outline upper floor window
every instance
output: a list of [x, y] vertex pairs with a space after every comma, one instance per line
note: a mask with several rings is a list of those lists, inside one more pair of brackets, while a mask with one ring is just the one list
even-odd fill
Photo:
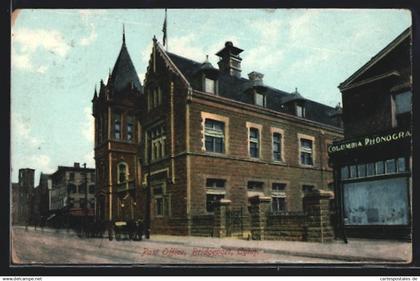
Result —
[[254, 158], [259, 158], [259, 140], [260, 142], [259, 134], [259, 130], [256, 128], [249, 128], [249, 155]]
[[128, 177], [128, 167], [126, 163], [124, 162], [118, 164], [118, 183], [122, 183], [127, 181]]
[[86, 192], [86, 183], [85, 185], [84, 183], [80, 185], [79, 188], [79, 194], [85, 194]]
[[70, 181], [74, 181], [75, 177], [75, 176], [74, 172], [70, 172], [69, 175], [69, 179]]
[[302, 184], [302, 192], [304, 196], [309, 193], [314, 191], [315, 190], [315, 186], [313, 185], [304, 184], [303, 186]]
[[157, 107], [162, 104], [162, 95], [161, 88], [159, 87], [154, 87], [148, 91], [147, 99], [148, 111]]
[[127, 121], [127, 141], [132, 142], [134, 139], [134, 118], [132, 116], [128, 116]]
[[67, 186], [67, 190], [69, 194], [73, 194], [76, 193], [77, 189], [76, 185], [72, 184], [68, 184]]
[[117, 140], [121, 139], [121, 114], [117, 113], [114, 113], [114, 139], [118, 139]]
[[303, 105], [297, 104], [296, 105], [296, 116], [301, 117], [305, 117], [305, 109]]
[[399, 93], [394, 96], [395, 106], [395, 115], [396, 125], [399, 126], [409, 126], [409, 125], [411, 121], [411, 115], [412, 95], [411, 91], [407, 91], [405, 92]]
[[166, 137], [165, 128], [164, 124], [160, 124], [155, 126], [148, 130], [148, 134], [147, 134], [150, 141], [146, 146], [150, 146], [151, 160], [157, 160], [163, 158], [166, 154], [165, 146], [166, 144]]
[[313, 141], [308, 139], [301, 138], [300, 141], [300, 164], [304, 165], [313, 166]]
[[263, 191], [264, 186], [264, 182], [256, 181], [248, 181], [247, 188], [248, 190], [253, 191]]
[[211, 79], [206, 77], [205, 80], [205, 85], [204, 89], [205, 87], [205, 92], [215, 94], [216, 92], [216, 84], [215, 80]]
[[272, 183], [272, 191], [273, 193], [280, 192], [284, 192], [286, 188], [286, 183]]
[[225, 188], [225, 180], [223, 179], [217, 179], [210, 178], [206, 179], [206, 187], [209, 188], [217, 188], [215, 189]]
[[224, 142], [225, 137], [224, 130], [224, 123], [219, 121], [217, 121], [210, 119], [206, 119], [205, 122], [205, 150], [211, 152], [224, 153], [225, 149], [224, 148]]
[[89, 185], [89, 193], [91, 194], [95, 193], [95, 185]]
[[257, 92], [255, 94], [254, 100], [255, 98], [255, 105], [261, 106], [264, 107], [265, 105], [265, 97], [264, 95]]
[[273, 137], [272, 144], [273, 148], [272, 146], [273, 160], [276, 161], [282, 161], [281, 148], [282, 135], [279, 133], [278, 132], [274, 132], [272, 136]]

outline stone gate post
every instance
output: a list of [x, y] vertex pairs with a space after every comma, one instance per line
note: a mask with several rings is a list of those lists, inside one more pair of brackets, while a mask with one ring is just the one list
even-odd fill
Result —
[[230, 206], [232, 200], [224, 199], [219, 200], [221, 201], [215, 202], [214, 221], [213, 233], [213, 237], [217, 237], [221, 238], [226, 237], [226, 213]]
[[271, 197], [263, 197], [255, 196], [248, 199], [251, 205], [250, 209], [251, 223], [251, 236], [253, 240], [264, 240], [264, 234], [266, 226], [267, 213], [270, 207], [271, 203]]
[[315, 190], [305, 195], [303, 199], [303, 209], [306, 215], [306, 224], [307, 228], [306, 233], [306, 241], [323, 242], [327, 242], [332, 241], [334, 236], [333, 229], [331, 225], [330, 216], [330, 200], [333, 196], [333, 192], [328, 191]]

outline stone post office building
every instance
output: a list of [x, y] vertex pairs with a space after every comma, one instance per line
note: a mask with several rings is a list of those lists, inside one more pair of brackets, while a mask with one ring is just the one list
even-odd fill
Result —
[[[240, 210], [247, 215], [250, 197], [271, 197], [271, 212], [302, 212], [303, 197], [309, 191], [331, 189], [333, 176], [328, 157], [327, 146], [342, 137], [341, 120], [341, 109], [327, 106], [305, 98], [296, 90], [291, 93], [272, 88], [263, 82], [263, 74], [253, 71], [245, 78], [241, 71], [241, 49], [228, 41], [216, 55], [220, 58], [217, 68], [206, 60], [199, 62], [186, 58], [188, 54], [174, 54], [167, 51], [154, 39], [144, 84], [141, 84], [128, 52], [124, 33], [122, 46], [115, 65], [106, 82], [101, 81], [99, 92], [95, 91], [93, 99], [93, 114], [95, 118], [95, 149], [97, 196], [96, 216], [104, 220], [111, 220], [144, 218], [146, 210], [150, 205], [151, 225], [152, 233], [191, 235], [195, 226], [194, 217], [213, 215], [217, 201], [228, 202], [230, 210]], [[150, 187], [150, 202], [146, 199]]]

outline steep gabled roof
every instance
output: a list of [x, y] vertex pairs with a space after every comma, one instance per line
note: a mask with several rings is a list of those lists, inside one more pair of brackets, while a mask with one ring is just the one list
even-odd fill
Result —
[[411, 27], [410, 27], [405, 30], [385, 47], [374, 56], [365, 64], [354, 73], [337, 87], [341, 90], [346, 88], [365, 73], [368, 70], [373, 66], [383, 59], [384, 57], [398, 46], [405, 40], [411, 36]]
[[115, 64], [112, 72], [110, 81], [114, 91], [118, 92], [125, 89], [132, 84], [137, 90], [141, 91], [142, 87], [140, 82], [138, 76], [129, 54], [125, 42], [125, 35], [123, 38], [123, 43], [119, 54]]
[[[338, 127], [337, 121], [331, 117], [335, 110], [335, 108], [304, 98], [300, 94], [290, 93], [265, 85], [261, 87], [267, 97], [266, 108], [280, 112], [287, 112], [287, 108], [283, 105], [287, 102], [297, 98], [305, 100], [306, 115], [306, 119]], [[219, 73], [218, 78], [219, 87], [218, 92], [219, 96], [229, 98], [241, 102], [253, 104], [253, 102], [250, 95], [244, 94], [247, 90], [253, 87], [254, 82], [248, 79], [221, 73], [218, 69], [214, 69]], [[168, 57], [176, 66], [186, 79], [191, 82], [194, 78], [194, 75], [202, 68], [203, 64], [176, 54], [165, 51]]]

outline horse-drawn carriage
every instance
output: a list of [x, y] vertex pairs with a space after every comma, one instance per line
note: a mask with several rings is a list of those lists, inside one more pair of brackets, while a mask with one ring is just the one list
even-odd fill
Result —
[[132, 220], [127, 221], [119, 220], [113, 222], [108, 229], [109, 240], [113, 240], [114, 234], [117, 241], [122, 239], [135, 240], [142, 240], [143, 233], [144, 229], [143, 221], [139, 220], [136, 221]]

